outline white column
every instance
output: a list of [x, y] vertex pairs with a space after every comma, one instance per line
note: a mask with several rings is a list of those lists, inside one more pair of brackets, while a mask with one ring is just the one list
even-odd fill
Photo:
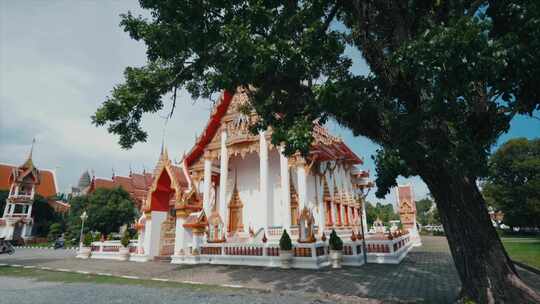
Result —
[[305, 166], [305, 162], [306, 161], [302, 160], [298, 162], [297, 167], [298, 196], [299, 200], [299, 213], [306, 206], [307, 202], [307, 179]]
[[167, 216], [167, 212], [161, 211], [151, 211], [151, 217], [148, 221], [148, 218], [145, 225], [145, 241], [144, 239], [145, 247], [145, 254], [150, 257], [153, 257], [159, 255], [159, 246], [161, 234], [161, 224], [166, 220]]
[[184, 236], [185, 230], [183, 226], [185, 222], [186, 217], [181, 216], [177, 216], [176, 218], [175, 235], [175, 242], [174, 255], [179, 255], [182, 249], [184, 250], [184, 254], [186, 254], [185, 249], [185, 238]]
[[205, 155], [204, 162], [204, 175], [203, 196], [203, 208], [204, 210], [208, 217], [210, 213], [210, 198], [211, 180], [211, 176], [212, 162], [209, 156]]
[[31, 218], [32, 209], [33, 205], [29, 205], [27, 211], [27, 216], [25, 217], [30, 218]]
[[291, 218], [290, 209], [290, 189], [289, 178], [288, 161], [287, 157], [283, 153], [283, 147], [280, 150], [280, 170], [282, 198], [282, 213], [281, 211], [283, 221], [282, 224], [283, 228], [290, 231]]
[[220, 163], [220, 175], [219, 198], [219, 208], [218, 210], [223, 221], [225, 225], [227, 225], [226, 220], [227, 222], [227, 214], [226, 216], [227, 209], [226, 204], [227, 206], [226, 197], [227, 192], [228, 170], [228, 153], [226, 143], [227, 139], [227, 135], [226, 131], [222, 131], [221, 136], [221, 140]]
[[335, 228], [338, 222], [338, 219], [337, 204], [334, 203], [334, 199], [333, 198], [330, 205], [332, 214], [332, 216], [333, 225]]
[[260, 145], [259, 149], [260, 169], [260, 180], [261, 210], [266, 213], [263, 218], [265, 220], [262, 224], [265, 230], [271, 222], [272, 209], [268, 199], [268, 148], [264, 131], [259, 133], [259, 141]]
[[319, 224], [318, 222], [319, 230], [319, 234], [322, 234], [326, 225], [326, 220], [327, 222], [326, 215], [327, 217], [326, 210], [326, 204], [324, 200], [324, 190], [323, 185], [324, 185], [322, 181], [324, 177], [321, 177], [315, 176], [315, 181], [318, 201], [316, 202], [319, 207]]
[[21, 235], [23, 238], [27, 238], [26, 237], [27, 224], [25, 223], [23, 223], [23, 227], [22, 230]]
[[6, 204], [4, 210], [3, 217], [7, 217], [9, 212], [9, 208], [10, 204], [6, 202]]

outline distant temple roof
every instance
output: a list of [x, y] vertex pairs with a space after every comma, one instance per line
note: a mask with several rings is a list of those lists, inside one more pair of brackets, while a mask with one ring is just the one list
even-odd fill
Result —
[[[93, 192], [97, 189], [103, 188], [108, 189], [113, 189], [119, 187], [123, 188], [135, 201], [139, 205], [145, 200], [147, 193], [151, 186], [153, 181], [152, 173], [143, 172], [142, 174], [138, 173], [132, 173], [128, 176], [122, 176], [114, 175], [111, 179], [95, 177], [91, 178], [87, 170], [80, 176], [78, 187], [72, 188], [73, 192], [83, 194], [88, 194]], [[86, 184], [87, 178], [90, 179], [87, 185]]]
[[[39, 183], [36, 188], [37, 193], [42, 196], [48, 198], [56, 195], [58, 191], [56, 184], [56, 178], [54, 172], [51, 170], [47, 170], [41, 169], [37, 170], [39, 178]], [[8, 164], [0, 164], [0, 190], [9, 190], [11, 184], [10, 180], [13, 172], [20, 168], [19, 166]]]

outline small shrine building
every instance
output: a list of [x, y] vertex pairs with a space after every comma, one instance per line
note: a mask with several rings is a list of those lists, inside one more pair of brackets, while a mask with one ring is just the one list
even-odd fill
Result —
[[31, 239], [33, 235], [34, 213], [32, 212], [34, 203], [35, 196], [40, 195], [47, 199], [48, 204], [52, 207], [55, 212], [64, 213], [69, 211], [69, 204], [56, 199], [58, 189], [55, 172], [53, 170], [39, 169], [35, 166], [32, 157], [32, 148], [25, 162], [21, 165], [0, 164], [0, 190], [5, 190], [9, 191], [8, 197], [0, 221], [0, 236], [7, 240], [22, 239]]

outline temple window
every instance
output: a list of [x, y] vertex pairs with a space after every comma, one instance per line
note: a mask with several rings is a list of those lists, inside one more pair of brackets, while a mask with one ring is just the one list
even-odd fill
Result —
[[347, 227], [350, 223], [349, 218], [349, 211], [347, 206], [344, 206], [345, 212], [345, 224]]
[[24, 213], [24, 206], [19, 204], [15, 204], [17, 205], [14, 205], [14, 209], [13, 213], [18, 213], [16, 214]]

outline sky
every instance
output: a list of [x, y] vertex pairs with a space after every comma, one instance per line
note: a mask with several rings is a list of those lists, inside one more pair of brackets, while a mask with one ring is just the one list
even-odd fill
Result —
[[[90, 117], [110, 93], [114, 85], [122, 81], [124, 68], [128, 66], [143, 66], [146, 60], [144, 44], [130, 39], [119, 26], [120, 14], [130, 10], [136, 14], [142, 13], [136, 0], [114, 1], [0, 1], [0, 163], [21, 164], [28, 155], [33, 137], [36, 141], [33, 155], [34, 163], [40, 168], [56, 170], [60, 191], [64, 192], [77, 183], [82, 171], [89, 169], [97, 176], [110, 178], [113, 171], [118, 175], [126, 175], [131, 171], [152, 170], [157, 162], [163, 136], [172, 159], [179, 161], [183, 152], [189, 150], [208, 119], [211, 107], [210, 101], [193, 102], [188, 94], [182, 93], [179, 97], [179, 104], [172, 119], [165, 125], [165, 120], [158, 115], [147, 115], [143, 121], [143, 128], [149, 132], [148, 142], [136, 144], [132, 150], [123, 150], [117, 143], [117, 137], [108, 133], [105, 128], [97, 128], [92, 125]], [[328, 127], [333, 134], [341, 136], [352, 149], [365, 160], [363, 169], [370, 170], [374, 179], [375, 168], [371, 157], [378, 147], [367, 138], [354, 136], [348, 131], [331, 122]], [[514, 119], [510, 130], [500, 138], [498, 145], [513, 137], [537, 137], [540, 133], [540, 121], [523, 116]], [[418, 177], [397, 179], [400, 184], [412, 183], [417, 200], [428, 195], [428, 188]], [[369, 71], [364, 61], [356, 60], [352, 68], [354, 73], [365, 74]], [[373, 189], [368, 196], [369, 201], [395, 203], [395, 194], [391, 193], [383, 200], [375, 198]], [[348, 53], [356, 58], [360, 56], [349, 48]]]

